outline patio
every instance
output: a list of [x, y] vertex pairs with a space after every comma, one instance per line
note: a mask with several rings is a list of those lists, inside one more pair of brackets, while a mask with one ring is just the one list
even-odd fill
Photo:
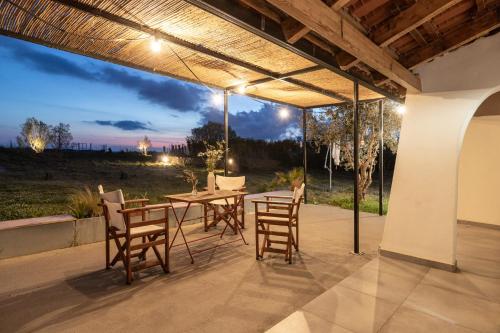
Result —
[[[251, 244], [247, 246], [236, 243], [198, 255], [192, 266], [184, 247], [175, 248], [171, 254], [172, 266], [171, 273], [164, 275], [159, 267], [146, 271], [130, 286], [125, 285], [122, 265], [110, 270], [104, 270], [104, 242], [0, 261], [0, 332], [29, 331], [105, 331], [234, 332], [263, 332], [345, 278], [375, 257], [383, 230], [384, 218], [370, 214], [361, 214], [361, 246], [367, 253], [363, 256], [352, 256], [352, 212], [333, 207], [304, 205], [301, 210], [301, 253], [294, 256], [295, 263], [289, 266], [283, 259], [283, 255], [275, 255], [262, 261], [255, 261], [253, 212], [248, 214], [248, 226], [243, 233]], [[188, 229], [191, 235], [197, 232], [190, 225]], [[199, 224], [196, 230], [203, 232]]]

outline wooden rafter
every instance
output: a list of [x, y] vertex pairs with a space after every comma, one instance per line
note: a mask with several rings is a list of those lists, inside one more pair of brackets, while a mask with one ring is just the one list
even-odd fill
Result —
[[405, 35], [436, 16], [463, 0], [421, 0], [391, 19], [388, 20], [374, 31], [371, 35], [373, 41], [380, 46], [386, 46]]
[[335, 11], [319, 0], [267, 0], [268, 2], [307, 26], [313, 31], [329, 42], [339, 47], [345, 51], [351, 54], [367, 65], [396, 82], [413, 91], [421, 91], [421, 86], [420, 80], [412, 73], [391, 57], [391, 55], [375, 44], [367, 37], [355, 27], [344, 19]]
[[410, 55], [403, 60], [403, 64], [409, 68], [412, 68], [421, 63], [435, 58], [449, 51], [457, 48], [479, 37], [484, 35], [500, 26], [500, 8], [495, 11], [490, 11], [472, 21], [468, 24], [463, 25], [456, 29], [444, 35], [440, 38], [429, 44], [419, 49], [412, 51]]

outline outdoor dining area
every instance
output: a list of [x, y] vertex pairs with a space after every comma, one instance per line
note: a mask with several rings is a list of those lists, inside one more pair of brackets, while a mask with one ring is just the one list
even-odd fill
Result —
[[[126, 283], [131, 284], [134, 278], [134, 272], [156, 266], [160, 266], [166, 274], [170, 272], [170, 249], [180, 246], [185, 249], [193, 265], [196, 254], [212, 250], [218, 247], [236, 242], [249, 245], [242, 232], [245, 227], [245, 191], [245, 177], [229, 177], [216, 175], [214, 184], [209, 184], [207, 191], [165, 195], [166, 204], [147, 205], [149, 199], [124, 200], [122, 189], [105, 193], [102, 184], [99, 189], [106, 231], [106, 270], [121, 262], [126, 272]], [[265, 195], [265, 200], [251, 200], [255, 205], [255, 240], [256, 260], [262, 259], [265, 252], [278, 253], [283, 254], [287, 263], [292, 264], [293, 248], [298, 252], [299, 232], [299, 210], [303, 197], [305, 185], [303, 183], [300, 188], [296, 188], [291, 196]], [[215, 229], [215, 233], [188, 240], [183, 228], [186, 221], [200, 218], [204, 221], [201, 227], [207, 233]], [[217, 244], [192, 251], [189, 244], [205, 240], [216, 237], [220, 240]], [[187, 213], [192, 206], [201, 207], [202, 216], [186, 219]], [[169, 215], [174, 216], [175, 230], [171, 241], [169, 234]], [[237, 238], [226, 241], [224, 237], [226, 232], [234, 234]], [[116, 243], [116, 253], [111, 260], [111, 243]], [[147, 252], [151, 249], [156, 259], [147, 260]], [[282, 245], [282, 248], [272, 247], [272, 243]], [[219, 223], [224, 225], [221, 232], [217, 227]], [[263, 236], [262, 245], [258, 242], [261, 234]], [[259, 204], [265, 207], [259, 210]], [[181, 241], [176, 243], [177, 238]]]

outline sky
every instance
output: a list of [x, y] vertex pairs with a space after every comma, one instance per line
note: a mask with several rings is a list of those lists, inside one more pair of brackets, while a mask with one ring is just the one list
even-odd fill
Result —
[[[137, 141], [146, 134], [151, 140], [155, 148], [184, 143], [192, 128], [201, 126], [209, 121], [223, 122], [223, 106], [214, 104], [212, 100], [212, 92], [203, 86], [141, 71], [7, 37], [0, 36], [0, 145], [7, 146], [19, 135], [21, 125], [28, 117], [34, 117], [50, 125], [55, 125], [61, 122], [70, 124], [75, 143], [92, 143], [94, 147], [107, 144], [115, 149], [135, 147]], [[289, 108], [291, 116], [285, 120], [278, 118], [278, 105], [239, 95], [230, 95], [229, 100], [229, 124], [240, 137], [273, 140], [299, 136], [299, 110]]]

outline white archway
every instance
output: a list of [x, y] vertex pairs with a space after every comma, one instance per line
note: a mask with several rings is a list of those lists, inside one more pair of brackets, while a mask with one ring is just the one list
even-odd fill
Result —
[[479, 106], [491, 95], [500, 91], [500, 33], [491, 37], [485, 38], [419, 68], [424, 90], [422, 94], [407, 96], [406, 104], [407, 110], [403, 122], [384, 233], [380, 248], [382, 255], [394, 256], [449, 270], [456, 269], [456, 236], [459, 162], [462, 145], [467, 127]]

